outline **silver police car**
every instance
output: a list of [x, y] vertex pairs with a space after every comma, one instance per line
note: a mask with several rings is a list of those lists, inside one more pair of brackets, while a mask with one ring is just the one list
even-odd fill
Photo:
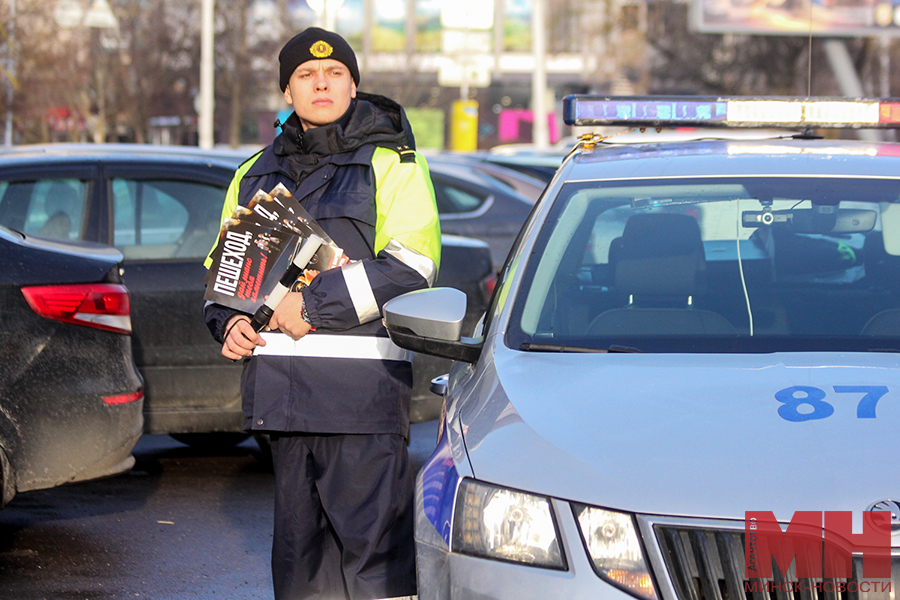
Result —
[[[445, 408], [435, 452], [419, 473], [416, 494], [419, 595], [422, 599], [572, 598], [661, 600], [894, 599], [900, 573], [900, 495], [900, 144], [825, 139], [815, 133], [825, 128], [897, 127], [900, 105], [876, 100], [568, 97], [565, 110], [570, 125], [627, 125], [647, 132], [632, 145], [588, 134], [559, 170], [519, 235], [485, 317], [474, 332], [461, 332], [466, 299], [454, 289], [432, 289], [402, 296], [385, 305], [385, 321], [396, 344], [457, 360], [444, 384]], [[762, 141], [713, 139], [727, 127], [797, 128], [797, 134]], [[694, 142], [656, 142], [654, 127], [706, 127]], [[847, 567], [835, 570], [802, 566], [820, 559], [824, 530]], [[767, 547], [757, 547], [757, 515], [768, 515], [775, 526]], [[869, 568], [867, 551], [887, 559], [888, 573]], [[799, 534], [799, 524], [825, 523]], [[843, 517], [844, 529], [828, 526]]]

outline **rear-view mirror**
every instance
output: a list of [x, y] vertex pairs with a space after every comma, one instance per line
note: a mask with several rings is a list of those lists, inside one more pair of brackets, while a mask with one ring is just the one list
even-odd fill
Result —
[[787, 229], [795, 233], [814, 234], [838, 234], [861, 233], [870, 231], [874, 228], [877, 218], [877, 212], [873, 210], [857, 209], [842, 209], [832, 206], [817, 206], [811, 209], [807, 208], [773, 211], [769, 210], [757, 211], [742, 211], [742, 225], [749, 228], [772, 227], [778, 227]]

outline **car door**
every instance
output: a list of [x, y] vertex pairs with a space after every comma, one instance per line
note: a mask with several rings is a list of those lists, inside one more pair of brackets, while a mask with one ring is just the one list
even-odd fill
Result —
[[107, 237], [109, 243], [121, 251], [125, 258], [125, 283], [131, 293], [135, 359], [145, 380], [145, 431], [155, 433], [241, 431], [240, 389], [239, 385], [241, 366], [224, 360], [220, 353], [220, 345], [213, 340], [203, 318], [204, 260], [216, 238], [225, 191], [233, 171], [201, 162], [141, 160], [128, 164], [112, 162], [103, 165], [104, 189], [109, 213]]

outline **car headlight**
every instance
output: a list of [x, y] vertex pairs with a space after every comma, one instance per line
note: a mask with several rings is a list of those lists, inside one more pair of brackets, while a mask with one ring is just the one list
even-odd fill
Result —
[[566, 565], [559, 544], [556, 525], [548, 498], [480, 483], [467, 479], [460, 484], [456, 500], [451, 547], [454, 552], [548, 568], [565, 569]]
[[645, 559], [631, 515], [573, 503], [573, 509], [586, 547], [596, 571], [602, 578], [641, 598], [654, 599], [658, 598]]

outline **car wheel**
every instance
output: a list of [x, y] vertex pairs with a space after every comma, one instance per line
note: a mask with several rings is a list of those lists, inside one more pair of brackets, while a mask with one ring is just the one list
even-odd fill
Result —
[[241, 443], [250, 437], [249, 434], [238, 432], [212, 432], [210, 433], [187, 433], [169, 434], [172, 438], [195, 449], [216, 452], [226, 451]]

